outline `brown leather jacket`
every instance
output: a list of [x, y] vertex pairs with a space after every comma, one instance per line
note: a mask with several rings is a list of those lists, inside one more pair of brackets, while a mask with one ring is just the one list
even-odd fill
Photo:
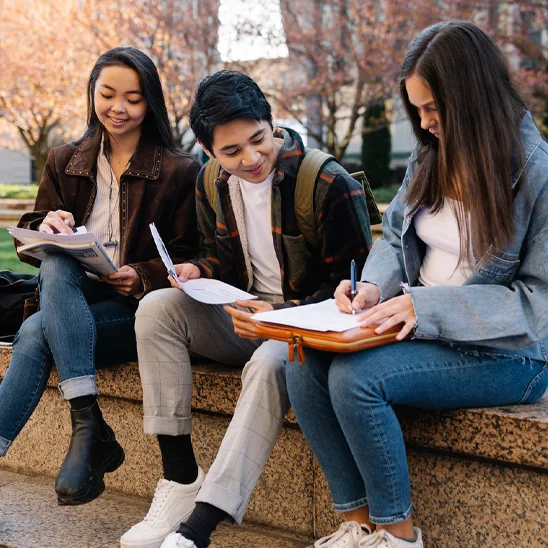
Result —
[[[147, 142], [146, 138], [142, 137], [137, 150], [121, 178], [120, 193], [120, 261], [122, 265], [130, 265], [139, 273], [144, 285], [144, 292], [168, 286], [167, 273], [152, 238], [148, 223], [154, 222], [175, 264], [194, 258], [197, 253], [199, 238], [197, 228], [195, 201], [195, 184], [201, 163], [194, 157], [187, 154], [178, 155], [160, 146]], [[50, 151], [45, 169], [40, 184], [34, 210], [22, 216], [18, 226], [36, 231], [49, 211], [61, 209], [72, 213], [77, 227], [85, 224], [90, 214], [97, 191], [96, 174], [97, 157], [100, 147], [100, 136], [87, 138], [55, 148]], [[40, 262], [28, 256], [20, 255], [22, 261], [38, 266]]]

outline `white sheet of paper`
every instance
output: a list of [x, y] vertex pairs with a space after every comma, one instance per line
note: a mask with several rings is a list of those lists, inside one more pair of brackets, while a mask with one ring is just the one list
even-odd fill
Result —
[[172, 261], [154, 223], [150, 223], [149, 226], [156, 246], [160, 256], [168, 272], [178, 283], [182, 289], [182, 285], [177, 278], [175, 274], [175, 269]]
[[174, 265], [153, 222], [149, 226], [161, 258], [168, 271], [176, 281], [178, 285], [187, 295], [200, 302], [207, 304], [230, 304], [238, 300], [256, 299], [257, 297], [218, 280], [203, 278], [195, 279], [182, 282], [176, 277]]
[[340, 312], [335, 303], [335, 299], [330, 299], [323, 302], [266, 312], [258, 313], [252, 316], [254, 320], [268, 322], [324, 332], [328, 331], [343, 332], [358, 327], [357, 320], [357, 316]]
[[77, 228], [77, 232], [72, 234], [63, 233], [53, 234], [45, 233], [32, 230], [14, 227], [7, 228], [10, 235], [18, 240], [23, 244], [29, 244], [38, 241], [62, 241], [68, 237], [72, 238], [71, 242], [78, 243], [87, 243], [96, 241], [96, 236], [92, 233], [88, 233], [85, 227], [83, 226]]
[[258, 297], [218, 280], [205, 278], [200, 278], [187, 281], [179, 284], [183, 291], [196, 300], [208, 304], [228, 304], [233, 303], [237, 300], [242, 300], [255, 299]]

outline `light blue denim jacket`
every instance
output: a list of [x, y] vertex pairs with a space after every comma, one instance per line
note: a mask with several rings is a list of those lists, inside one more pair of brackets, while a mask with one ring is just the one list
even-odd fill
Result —
[[408, 284], [418, 320], [414, 338], [459, 343], [489, 352], [518, 354], [548, 362], [548, 144], [543, 140], [530, 115], [525, 113], [520, 127], [526, 167], [513, 173], [515, 234], [513, 242], [502, 252], [494, 253], [488, 252], [476, 263], [470, 276], [462, 286], [415, 287], [425, 252], [425, 245], [417, 236], [410, 208], [404, 203], [404, 196], [417, 163], [417, 149], [412, 153], [402, 186], [384, 215], [382, 226], [383, 234], [373, 245], [362, 273], [361, 280], [372, 282], [380, 287], [382, 301], [402, 293], [402, 284]]

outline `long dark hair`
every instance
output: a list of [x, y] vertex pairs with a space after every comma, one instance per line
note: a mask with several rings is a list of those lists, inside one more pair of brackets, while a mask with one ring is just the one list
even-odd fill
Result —
[[135, 70], [139, 77], [143, 96], [147, 103], [147, 111], [142, 124], [142, 133], [146, 138], [175, 152], [180, 152], [174, 141], [170, 128], [166, 105], [158, 72], [152, 60], [143, 52], [135, 48], [127, 46], [122, 46], [111, 49], [100, 56], [94, 66], [89, 77], [87, 95], [87, 119], [88, 127], [84, 137], [95, 136], [103, 132], [104, 128], [100, 122], [95, 111], [94, 96], [96, 83], [103, 68], [113, 66], [124, 66]]
[[[468, 22], [452, 21], [436, 24], [423, 30], [411, 43], [404, 61], [400, 77], [400, 93], [420, 148], [417, 167], [405, 198], [413, 212], [424, 206], [435, 212], [442, 208], [444, 197], [456, 198], [456, 213], [461, 239], [461, 252], [459, 261], [472, 259], [471, 252], [479, 260], [491, 245], [494, 250], [502, 250], [513, 238], [512, 158], [518, 157], [518, 162], [523, 166], [523, 152], [520, 137], [520, 122], [527, 108], [512, 82], [506, 58], [492, 39], [476, 26]], [[439, 114], [441, 132], [439, 140], [422, 127], [417, 109], [410, 103], [405, 84], [407, 78], [413, 75], [421, 77], [429, 86]]]

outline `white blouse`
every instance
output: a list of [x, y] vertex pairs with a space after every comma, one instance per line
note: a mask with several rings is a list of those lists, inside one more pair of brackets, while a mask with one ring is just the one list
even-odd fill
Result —
[[[98, 240], [103, 246], [109, 257], [118, 269], [120, 265], [120, 216], [119, 212], [120, 202], [120, 189], [119, 184], [104, 153], [102, 142], [97, 161], [97, 193], [89, 216], [85, 225], [87, 232], [93, 232]], [[105, 246], [109, 241], [118, 245]]]

